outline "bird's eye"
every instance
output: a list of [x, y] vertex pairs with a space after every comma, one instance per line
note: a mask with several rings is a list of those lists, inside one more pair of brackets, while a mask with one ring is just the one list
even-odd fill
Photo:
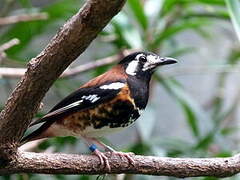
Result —
[[140, 56], [139, 59], [139, 61], [144, 62], [148, 61], [146, 60], [148, 59], [144, 56]]

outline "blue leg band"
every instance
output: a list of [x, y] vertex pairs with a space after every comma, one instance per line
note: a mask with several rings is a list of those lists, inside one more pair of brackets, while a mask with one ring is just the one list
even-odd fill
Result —
[[90, 147], [89, 145], [89, 149], [92, 153], [93, 152], [97, 149], [97, 146], [94, 144], [93, 143]]

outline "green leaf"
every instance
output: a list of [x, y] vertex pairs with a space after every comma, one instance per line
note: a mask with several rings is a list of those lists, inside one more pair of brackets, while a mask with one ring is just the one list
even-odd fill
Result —
[[209, 11], [198, 13], [200, 12], [190, 11], [188, 12], [182, 17], [186, 19], [195, 18], [202, 18], [211, 19], [209, 18], [213, 19], [212, 18], [225, 20], [229, 20], [230, 16], [229, 18], [229, 14], [228, 11], [224, 10], [215, 10], [212, 12], [207, 12]]
[[225, 0], [225, 2], [228, 8], [231, 20], [236, 33], [239, 40], [240, 40], [240, 4], [239, 0]]
[[228, 127], [221, 129], [221, 132], [220, 133], [224, 136], [230, 135], [239, 131], [240, 129], [239, 127]]
[[214, 140], [216, 132], [216, 130], [213, 130], [203, 137], [200, 141], [199, 139], [199, 141], [194, 148], [195, 149], [207, 149], [208, 147]]
[[166, 0], [163, 5], [162, 10], [163, 10], [161, 14], [161, 16], [163, 16], [169, 12], [172, 12], [172, 10], [174, 7], [174, 5], [176, 5], [178, 0]]
[[135, 16], [135, 17], [137, 21], [141, 26], [144, 30], [146, 30], [148, 26], [148, 20], [145, 13], [143, 8], [143, 4], [139, 1], [141, 0], [128, 0], [128, 4], [132, 11]]
[[[157, 0], [149, 0], [145, 2], [145, 4], [144, 8], [149, 22], [152, 22], [159, 21], [159, 19], [157, 19], [162, 10], [163, 6], [165, 2], [165, 0], [155, 1]], [[152, 26], [156, 26], [156, 24], [152, 24]]]
[[150, 148], [149, 144], [141, 142], [139, 142], [134, 144], [129, 148], [130, 153], [131, 152], [134, 152], [136, 154], [146, 154], [150, 152], [151, 150], [151, 146]]
[[163, 6], [162, 11], [160, 15], [162, 17], [168, 14], [172, 14], [170, 13], [174, 12], [174, 10], [179, 8], [194, 2], [193, 0], [165, 0]]
[[120, 13], [112, 20], [111, 24], [113, 25], [117, 39], [115, 42], [117, 44], [118, 48], [131, 48], [138, 49], [142, 47], [142, 41], [141, 36], [139, 32], [135, 27], [130, 24], [128, 19], [127, 15], [123, 13]]
[[223, 0], [196, 0], [196, 2], [198, 2], [209, 5], [213, 5], [224, 6], [225, 5]]
[[168, 39], [173, 38], [173, 36], [179, 33], [188, 29], [196, 29], [202, 26], [206, 25], [206, 21], [200, 20], [196, 20], [192, 21], [184, 21], [180, 23], [175, 24], [165, 29], [164, 30], [164, 31], [157, 35], [155, 41], [151, 44], [151, 48], [154, 49], [155, 49], [160, 46], [160, 45], [164, 40]]
[[31, 8], [32, 6], [31, 2], [28, 0], [19, 0], [20, 3], [23, 7], [27, 8]]

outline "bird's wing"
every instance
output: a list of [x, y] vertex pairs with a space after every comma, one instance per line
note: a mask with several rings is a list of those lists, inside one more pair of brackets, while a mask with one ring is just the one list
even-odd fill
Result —
[[120, 92], [121, 88], [125, 86], [127, 82], [119, 81], [117, 82], [111, 82], [100, 85], [99, 86], [91, 87], [80, 88], [80, 89], [74, 92], [65, 98], [51, 109], [48, 114], [32, 123], [30, 126], [31, 126], [47, 121], [51, 120], [53, 121], [57, 120], [57, 119], [72, 113], [97, 106], [97, 105], [112, 99]]

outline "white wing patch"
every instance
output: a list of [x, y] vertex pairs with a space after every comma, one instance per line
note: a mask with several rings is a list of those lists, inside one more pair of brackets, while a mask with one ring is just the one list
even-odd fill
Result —
[[138, 60], [135, 60], [131, 61], [128, 65], [126, 69], [126, 73], [130, 75], [134, 75], [132, 76], [136, 75], [136, 73], [139, 62]]
[[91, 94], [93, 95], [89, 95], [85, 96], [85, 95], [81, 97], [81, 100], [77, 101], [66, 106], [61, 108], [49, 113], [48, 114], [44, 116], [44, 118], [54, 115], [60, 114], [65, 111], [72, 108], [80, 105], [84, 100], [88, 100], [92, 103], [93, 103], [100, 99], [101, 98], [96, 95], [98, 94]]
[[73, 103], [61, 108], [49, 113], [43, 117], [45, 118], [50, 116], [59, 114], [66, 110], [74, 107], [80, 105], [83, 101], [84, 100], [81, 100], [77, 101]]
[[105, 85], [98, 87], [101, 89], [109, 89], [116, 90], [121, 88], [125, 86], [125, 84], [120, 82], [115, 82], [107, 85]]
[[97, 101], [97, 100], [101, 98], [96, 95], [98, 94], [92, 94], [94, 95], [82, 96], [82, 99], [88, 100], [92, 102], [93, 103]]

